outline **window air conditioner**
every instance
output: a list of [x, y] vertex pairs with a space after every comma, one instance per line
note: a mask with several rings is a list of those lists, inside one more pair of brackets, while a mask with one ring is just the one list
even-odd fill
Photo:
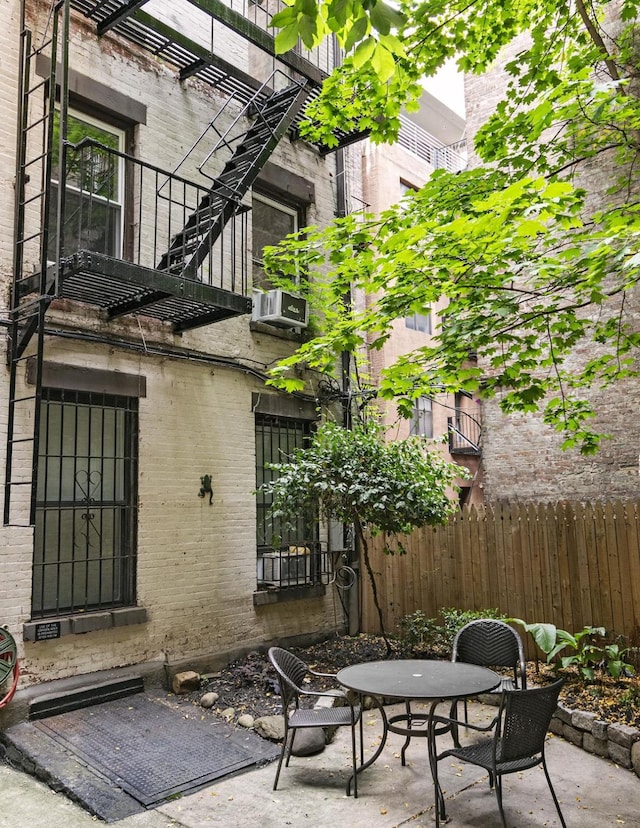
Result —
[[302, 585], [310, 583], [310, 550], [305, 547], [293, 547], [288, 551], [284, 550], [280, 552], [265, 553], [257, 559], [257, 579], [262, 584], [279, 587]]
[[253, 290], [253, 308], [252, 317], [253, 321], [259, 321], [282, 327], [306, 328], [308, 322], [308, 306], [306, 300], [293, 294], [280, 290], [270, 290], [265, 292], [258, 290]]

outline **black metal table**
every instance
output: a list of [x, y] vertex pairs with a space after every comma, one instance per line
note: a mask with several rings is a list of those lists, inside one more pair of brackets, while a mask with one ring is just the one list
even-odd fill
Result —
[[[358, 768], [358, 773], [373, 764], [384, 748], [388, 732], [397, 733], [406, 737], [401, 754], [404, 766], [406, 749], [414, 735], [427, 737], [430, 764], [435, 793], [435, 815], [437, 827], [440, 819], [446, 819], [445, 805], [438, 779], [435, 737], [450, 729], [446, 723], [438, 727], [439, 720], [435, 713], [438, 703], [445, 700], [456, 701], [491, 691], [500, 684], [500, 677], [494, 672], [484, 667], [458, 662], [423, 660], [388, 660], [358, 664], [342, 669], [336, 676], [340, 684], [362, 695], [370, 696], [380, 710], [383, 726], [382, 738], [379, 746], [370, 759]], [[381, 699], [394, 699], [405, 702], [406, 713], [387, 718]], [[410, 701], [432, 702], [428, 714], [417, 714], [411, 711]]]

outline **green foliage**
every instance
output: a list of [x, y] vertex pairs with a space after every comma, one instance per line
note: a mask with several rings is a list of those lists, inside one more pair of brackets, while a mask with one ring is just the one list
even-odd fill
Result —
[[422, 655], [433, 652], [440, 653], [443, 645], [443, 628], [436, 618], [428, 618], [421, 609], [416, 611], [401, 618], [399, 622], [399, 640], [403, 651], [416, 656]]
[[422, 438], [414, 437], [400, 441], [385, 441], [381, 427], [375, 421], [356, 425], [350, 431], [330, 422], [320, 426], [308, 447], [296, 450], [289, 462], [271, 465], [278, 477], [261, 488], [272, 496], [274, 516], [294, 516], [307, 509], [319, 512], [325, 519], [335, 519], [345, 523], [357, 523], [374, 534], [381, 532], [391, 536], [409, 532], [416, 527], [441, 523], [458, 507], [447, 495], [447, 490], [462, 473], [459, 466], [445, 462], [437, 451], [430, 451]]
[[620, 706], [631, 711], [636, 711], [640, 714], [640, 685], [635, 685], [622, 692], [619, 697], [619, 702]]
[[[432, 74], [450, 57], [467, 73], [483, 73], [515, 35], [526, 32], [529, 37], [506, 66], [508, 85], [502, 101], [477, 135], [475, 151], [485, 165], [453, 175], [439, 170], [421, 189], [381, 216], [346, 216], [325, 230], [313, 229], [271, 253], [269, 267], [286, 279], [304, 270], [309, 273], [309, 298], [322, 320], [322, 331], [276, 368], [272, 381], [290, 389], [300, 383], [291, 370], [300, 363], [329, 372], [339, 354], [383, 346], [395, 320], [445, 299], [449, 303], [432, 345], [404, 355], [385, 371], [379, 392], [407, 409], [415, 397], [450, 389], [498, 399], [504, 413], [542, 411], [546, 423], [561, 435], [563, 447], [592, 454], [603, 438], [596, 428], [592, 394], [634, 374], [639, 337], [629, 294], [640, 278], [640, 212], [634, 176], [640, 144], [640, 103], [637, 93], [637, 20], [639, 0], [629, 0], [621, 5], [621, 28], [614, 29], [607, 18], [612, 3], [557, 3], [553, 0], [479, 0], [475, 3], [401, 0], [395, 12], [378, 0], [295, 0], [283, 15], [309, 46], [332, 31], [349, 53], [344, 65], [327, 80], [312, 109], [307, 134], [331, 145], [336, 130], [371, 129], [373, 140], [392, 140], [397, 132], [399, 111], [420, 96], [420, 77]], [[593, 189], [593, 169], [612, 169], [609, 192]], [[361, 308], [343, 299], [352, 288], [368, 298]], [[469, 350], [478, 353], [478, 366], [469, 366]], [[575, 361], [576, 350], [589, 357]]]
[[404, 617], [399, 621], [400, 633], [400, 641], [403, 648], [413, 655], [423, 655], [427, 653], [432, 653], [442, 657], [450, 657], [455, 636], [459, 629], [471, 621], [484, 618], [504, 619], [497, 609], [465, 610], [454, 608], [441, 608], [440, 613], [440, 618], [427, 618], [422, 610], [418, 610]]
[[[594, 681], [596, 676], [596, 669], [600, 668], [616, 679], [623, 675], [633, 674], [633, 666], [624, 660], [628, 650], [615, 643], [602, 644], [601, 642], [606, 633], [603, 627], [586, 626], [580, 631], [572, 634], [549, 623], [537, 623], [529, 624], [519, 619], [508, 619], [522, 625], [526, 632], [530, 632], [540, 648], [547, 656], [547, 663], [554, 663], [555, 669], [575, 667], [585, 680]], [[569, 654], [557, 659], [558, 654], [568, 650]]]
[[471, 621], [487, 618], [493, 619], [504, 620], [505, 616], [499, 612], [497, 608], [490, 609], [470, 610], [462, 610], [454, 608], [443, 608], [440, 612], [443, 619], [443, 624], [445, 639], [449, 652], [451, 651], [455, 636], [459, 629]]

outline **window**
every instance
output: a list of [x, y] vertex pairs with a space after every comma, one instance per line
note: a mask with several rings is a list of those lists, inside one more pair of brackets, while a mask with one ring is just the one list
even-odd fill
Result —
[[300, 224], [300, 215], [298, 210], [273, 199], [258, 193], [254, 193], [252, 201], [252, 273], [253, 287], [262, 287], [267, 289], [271, 286], [263, 271], [262, 252], [265, 246], [277, 244], [289, 234], [298, 231]]
[[414, 313], [413, 315], [405, 317], [405, 324], [408, 329], [414, 330], [423, 333], [428, 334], [432, 334], [431, 317], [431, 312], [424, 314]]
[[400, 187], [401, 197], [408, 193], [417, 192], [419, 191], [419, 187], [416, 186], [403, 179], [400, 179]]
[[[256, 414], [255, 426], [256, 440], [256, 483], [257, 487], [276, 478], [276, 472], [266, 467], [269, 464], [286, 462], [296, 448], [303, 448], [310, 440], [312, 421], [262, 414]], [[318, 539], [318, 524], [317, 517], [313, 515], [300, 515], [295, 519], [284, 520], [280, 518], [275, 518], [270, 514], [271, 498], [263, 493], [257, 493], [257, 543], [259, 551], [289, 545], [298, 546]]]
[[433, 427], [432, 400], [427, 397], [419, 397], [414, 402], [411, 423], [411, 434], [431, 438], [433, 437]]
[[39, 617], [132, 605], [135, 599], [135, 560], [138, 399], [105, 394], [43, 388], [38, 467], [32, 603], [32, 616]]
[[[123, 223], [124, 160], [120, 154], [124, 151], [124, 131], [83, 114], [70, 112], [68, 117], [67, 138], [69, 143], [76, 145], [86, 139], [87, 143], [78, 148], [67, 147], [65, 183], [64, 232], [63, 240], [64, 252], [68, 255], [82, 248], [120, 258], [122, 251]], [[56, 257], [55, 219], [57, 207], [57, 194], [61, 179], [59, 148], [60, 117], [55, 112], [52, 157], [51, 215], [49, 245], [49, 258], [52, 262]]]

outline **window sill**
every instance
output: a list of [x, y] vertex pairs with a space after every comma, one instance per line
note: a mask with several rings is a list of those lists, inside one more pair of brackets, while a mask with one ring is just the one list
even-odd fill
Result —
[[253, 602], [254, 606], [262, 606], [325, 596], [326, 588], [324, 584], [313, 584], [296, 587], [290, 587], [282, 589], [269, 589], [259, 590], [253, 593]]
[[114, 610], [99, 612], [80, 613], [75, 615], [45, 618], [41, 620], [29, 622], [23, 625], [23, 640], [37, 642], [55, 639], [68, 635], [76, 635], [100, 630], [116, 628], [144, 623], [148, 620], [146, 607], [129, 607]]

